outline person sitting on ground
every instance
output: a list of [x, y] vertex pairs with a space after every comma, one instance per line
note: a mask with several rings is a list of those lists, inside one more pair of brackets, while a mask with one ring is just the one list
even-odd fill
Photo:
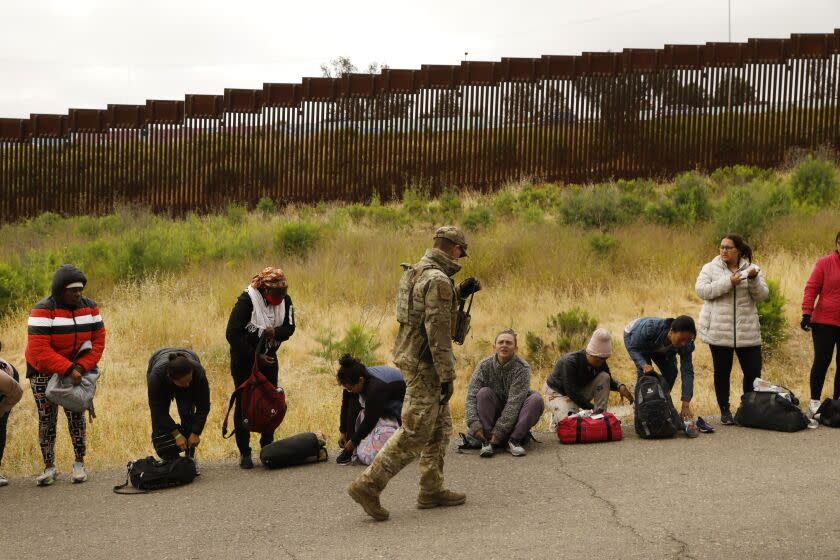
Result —
[[[0, 463], [2, 463], [6, 440], [7, 425], [9, 416], [11, 409], [22, 399], [22, 389], [18, 382], [19, 378], [17, 370], [8, 362], [0, 358]], [[8, 479], [0, 473], [0, 487], [8, 485]]]
[[401, 373], [398, 369], [386, 366], [366, 366], [347, 353], [339, 359], [340, 366], [337, 373], [338, 383], [344, 387], [340, 417], [340, 433], [339, 444], [343, 449], [337, 458], [338, 464], [348, 464], [355, 458], [358, 462], [369, 465], [380, 449], [400, 425], [402, 408], [406, 390], [406, 384]]
[[596, 413], [607, 411], [610, 390], [616, 392], [633, 404], [632, 392], [624, 384], [620, 384], [612, 377], [607, 361], [612, 352], [612, 341], [610, 333], [605, 328], [598, 328], [593, 333], [585, 349], [568, 353], [559, 359], [543, 387], [551, 414], [550, 430], [555, 430], [558, 423], [569, 415], [585, 410], [590, 410]]
[[494, 343], [494, 354], [483, 360], [478, 364], [469, 382], [465, 406], [465, 415], [470, 434], [482, 442], [481, 457], [491, 457], [494, 453], [494, 448], [506, 445], [513, 456], [524, 456], [526, 452], [523, 445], [532, 427], [538, 423], [544, 409], [544, 404], [541, 394], [530, 389], [531, 366], [517, 355], [517, 334], [511, 329], [506, 329], [497, 334]]
[[[188, 349], [180, 348], [164, 348], [155, 352], [149, 360], [147, 372], [148, 397], [152, 423], [152, 442], [156, 453], [164, 460], [175, 459], [182, 451], [189, 457], [193, 457], [210, 410], [210, 391], [206, 373], [197, 355]], [[175, 400], [180, 422], [176, 423], [170, 415], [171, 400]]]
[[[87, 283], [87, 277], [75, 266], [67, 264], [57, 268], [51, 283], [51, 295], [38, 302], [31, 311], [28, 321], [28, 339], [25, 353], [26, 371], [35, 400], [39, 423], [38, 436], [45, 469], [36, 479], [37, 486], [49, 486], [55, 482], [58, 474], [55, 465], [55, 440], [59, 405], [51, 402], [46, 395], [47, 384], [54, 374], [70, 379], [75, 386], [81, 384], [83, 375], [98, 373], [98, 363], [105, 349], [106, 330], [96, 303], [82, 295]], [[86, 421], [83, 413], [65, 410], [75, 458], [72, 468], [72, 482], [83, 483], [89, 479], [83, 464], [86, 451]], [[86, 342], [92, 348], [82, 356], [77, 358]]]
[[624, 328], [624, 341], [627, 351], [635, 365], [639, 377], [654, 370], [652, 363], [656, 365], [666, 382], [669, 391], [673, 388], [677, 375], [677, 355], [680, 359], [679, 369], [682, 383], [680, 416], [686, 422], [693, 417], [690, 405], [693, 395], [694, 373], [692, 355], [695, 348], [694, 342], [697, 332], [694, 320], [690, 316], [682, 315], [675, 318], [664, 319], [653, 317], [645, 317], [634, 320]]

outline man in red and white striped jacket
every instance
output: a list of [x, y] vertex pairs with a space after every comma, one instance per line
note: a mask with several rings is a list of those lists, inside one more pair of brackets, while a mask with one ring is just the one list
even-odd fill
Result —
[[[47, 399], [45, 394], [48, 381], [53, 374], [68, 376], [77, 386], [85, 374], [98, 370], [97, 365], [105, 348], [105, 327], [95, 302], [82, 296], [87, 280], [83, 273], [73, 265], [63, 265], [56, 272], [52, 280], [51, 295], [37, 303], [31, 312], [28, 322], [28, 342], [25, 354], [27, 365], [27, 373], [36, 402], [39, 421], [39, 441], [45, 466], [44, 473], [37, 478], [38, 485], [45, 486], [55, 483], [57, 473], [54, 462], [54, 451], [58, 406]], [[83, 482], [88, 479], [84, 467], [84, 457], [86, 449], [86, 425], [83, 413], [65, 410], [75, 454], [75, 462], [72, 469], [72, 482]], [[77, 353], [84, 343], [89, 341], [93, 347], [75, 360]]]

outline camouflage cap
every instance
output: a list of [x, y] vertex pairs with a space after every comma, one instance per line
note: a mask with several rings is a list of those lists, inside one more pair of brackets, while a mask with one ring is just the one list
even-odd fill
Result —
[[434, 239], [442, 238], [450, 241], [458, 245], [462, 248], [462, 256], [468, 256], [467, 250], [468, 246], [463, 233], [460, 229], [454, 226], [443, 226], [438, 228], [434, 236]]

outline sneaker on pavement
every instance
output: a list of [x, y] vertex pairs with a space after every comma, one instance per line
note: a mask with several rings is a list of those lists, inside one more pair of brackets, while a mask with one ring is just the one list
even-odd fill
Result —
[[348, 488], [348, 493], [352, 499], [360, 505], [368, 515], [377, 521], [386, 521], [389, 517], [389, 512], [381, 506], [378, 494], [369, 489], [366, 485], [355, 480]]
[[0, 487], [7, 486], [9, 482], [7, 478], [5, 476], [1, 475], [0, 476]]
[[429, 509], [437, 507], [443, 507], [456, 506], [464, 504], [467, 496], [463, 493], [455, 492], [448, 490], [442, 490], [433, 494], [419, 494], [416, 506], [420, 509]]
[[494, 451], [493, 447], [489, 441], [483, 443], [481, 449], [480, 453], [480, 457], [486, 458], [494, 456]]
[[336, 457], [336, 463], [340, 465], [350, 465], [352, 461], [353, 455], [353, 451], [345, 449], [342, 449], [341, 453]]
[[239, 465], [241, 469], [248, 470], [254, 468], [254, 464], [251, 455], [242, 455], [240, 458]]
[[524, 456], [527, 454], [526, 451], [520, 442], [510, 439], [508, 442], [508, 449], [511, 455], [518, 457]]
[[721, 414], [720, 418], [721, 424], [726, 425], [734, 425], [735, 423], [734, 419], [729, 408], [721, 410]]
[[85, 470], [83, 462], [74, 462], [72, 469], [72, 474], [71, 478], [73, 483], [82, 483], [88, 480], [88, 476]]
[[55, 467], [47, 467], [42, 474], [37, 477], [36, 482], [37, 486], [47, 486], [52, 485], [56, 481], [57, 475], [57, 471]]
[[702, 418], [702, 417], [698, 417], [696, 423], [697, 429], [702, 433], [714, 433], [715, 431], [714, 427]]
[[821, 401], [812, 399], [809, 403], [809, 409], [810, 415], [813, 419], [814, 418], [818, 410], [821, 405]]
[[687, 437], [691, 438], [695, 438], [699, 436], [699, 432], [696, 423], [693, 421], [686, 421], [685, 424], [685, 432]]

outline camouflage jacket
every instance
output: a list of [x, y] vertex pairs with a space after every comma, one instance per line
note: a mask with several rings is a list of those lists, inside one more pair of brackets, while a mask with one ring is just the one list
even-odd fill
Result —
[[[412, 269], [420, 271], [414, 279], [413, 288], [405, 290], [402, 281], [398, 302], [398, 318], [400, 325], [393, 352], [395, 365], [404, 371], [416, 371], [420, 364], [420, 358], [427, 340], [433, 364], [441, 383], [452, 381], [455, 377], [455, 361], [452, 349], [452, 337], [457, 316], [458, 300], [454, 283], [451, 277], [459, 271], [461, 267], [457, 262], [438, 249], [429, 249], [424, 256]], [[400, 307], [406, 304], [410, 304], [411, 314], [407, 317], [400, 317]], [[400, 298], [410, 298], [410, 302], [400, 302]]]

